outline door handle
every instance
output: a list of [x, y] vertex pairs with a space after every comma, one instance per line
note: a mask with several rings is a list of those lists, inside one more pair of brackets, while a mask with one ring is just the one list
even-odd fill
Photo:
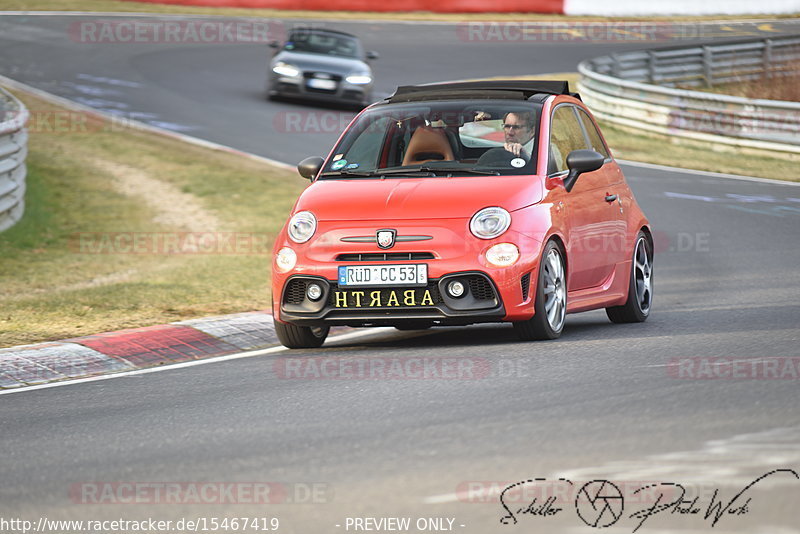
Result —
[[617, 200], [618, 196], [615, 194], [608, 194], [605, 196], [605, 200], [608, 202], [613, 202]]

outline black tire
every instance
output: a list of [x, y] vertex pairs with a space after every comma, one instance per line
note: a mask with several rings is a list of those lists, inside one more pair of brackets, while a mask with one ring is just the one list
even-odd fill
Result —
[[636, 238], [632, 256], [633, 257], [629, 283], [628, 295], [625, 305], [606, 308], [607, 317], [614, 323], [632, 323], [643, 322], [648, 318], [652, 308], [653, 292], [653, 246], [645, 233], [640, 230]]
[[314, 327], [298, 326], [286, 323], [275, 321], [275, 330], [278, 338], [282, 345], [291, 349], [298, 349], [317, 348], [321, 346], [327, 338], [330, 328], [328, 327]]
[[512, 323], [519, 338], [524, 341], [537, 340], [549, 340], [559, 338], [562, 332], [565, 320], [567, 301], [566, 272], [563, 252], [555, 241], [549, 241], [542, 253], [539, 265], [534, 303], [534, 315], [530, 320]]

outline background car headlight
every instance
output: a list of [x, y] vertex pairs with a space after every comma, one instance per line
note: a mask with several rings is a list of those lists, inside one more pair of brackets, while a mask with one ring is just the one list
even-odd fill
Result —
[[489, 263], [495, 266], [502, 267], [507, 267], [516, 263], [520, 256], [518, 247], [510, 243], [501, 243], [493, 246], [486, 251], [486, 258]]
[[368, 84], [372, 82], [372, 78], [369, 74], [364, 73], [360, 74], [356, 74], [350, 75], [346, 77], [346, 81], [351, 84], [361, 85], [362, 84]]
[[483, 239], [492, 239], [501, 235], [508, 229], [511, 223], [511, 216], [505, 209], [498, 207], [489, 207], [478, 211], [472, 218], [470, 222], [470, 230], [474, 236]]
[[297, 260], [297, 255], [290, 247], [283, 247], [278, 253], [275, 260], [277, 268], [279, 271], [284, 273], [290, 271], [295, 267]]
[[317, 225], [317, 221], [314, 215], [308, 211], [302, 211], [294, 215], [289, 222], [288, 229], [288, 233], [290, 238], [297, 243], [305, 243], [314, 235]]
[[280, 61], [274, 65], [272, 69], [274, 72], [283, 76], [291, 77], [295, 77], [300, 74], [300, 70], [296, 67], [290, 64]]

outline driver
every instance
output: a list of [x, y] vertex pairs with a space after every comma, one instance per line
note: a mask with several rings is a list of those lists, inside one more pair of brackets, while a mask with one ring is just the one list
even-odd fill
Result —
[[529, 112], [509, 112], [504, 116], [503, 123], [503, 128], [505, 140], [504, 149], [518, 157], [529, 160], [533, 151], [534, 123], [533, 113]]

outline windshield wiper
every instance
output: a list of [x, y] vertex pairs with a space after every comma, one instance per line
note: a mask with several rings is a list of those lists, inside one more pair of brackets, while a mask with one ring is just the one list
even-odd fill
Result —
[[500, 175], [500, 171], [487, 170], [483, 170], [471, 168], [453, 167], [440, 167], [422, 166], [419, 170], [434, 172], [442, 172], [452, 174], [464, 173], [467, 174], [492, 175]]
[[357, 171], [353, 170], [329, 171], [321, 174], [320, 178], [345, 176], [346, 177], [377, 177], [403, 175], [418, 175], [423, 172], [425, 176], [435, 176], [440, 173], [444, 173], [449, 175], [456, 174], [500, 175], [500, 172], [492, 170], [484, 170], [471, 168], [453, 167], [444, 167], [424, 165], [414, 168], [397, 168], [381, 169], [373, 171]]
[[428, 169], [385, 169], [387, 170], [365, 171], [354, 171], [348, 170], [342, 171], [326, 172], [321, 174], [319, 178], [344, 176], [363, 177], [381, 177], [389, 175], [396, 175], [425, 173], [425, 176], [434, 176], [433, 172]]
[[358, 177], [366, 177], [381, 176], [373, 171], [362, 171], [344, 170], [340, 171], [327, 172], [320, 174], [320, 177], [349, 176]]

